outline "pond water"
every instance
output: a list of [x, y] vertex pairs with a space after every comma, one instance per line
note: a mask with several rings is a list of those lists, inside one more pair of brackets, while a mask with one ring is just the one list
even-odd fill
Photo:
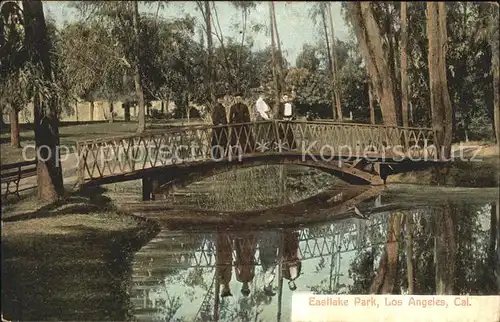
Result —
[[[318, 224], [264, 230], [232, 231], [221, 227], [216, 231], [202, 230], [193, 232], [191, 227], [175, 231], [164, 230], [135, 254], [132, 264], [132, 278], [131, 297], [134, 317], [139, 320], [162, 321], [209, 321], [217, 318], [221, 321], [290, 321], [292, 293], [302, 291], [344, 294], [366, 294], [376, 290], [401, 294], [409, 293], [409, 280], [412, 281], [413, 294], [471, 294], [484, 295], [499, 294], [500, 282], [497, 259], [500, 255], [497, 206], [498, 189], [475, 189], [443, 188], [401, 185], [388, 187], [379, 195], [357, 204], [356, 211], [368, 219], [355, 217]], [[271, 204], [276, 205], [297, 201], [321, 190], [326, 184], [342, 185], [337, 181], [310, 172], [304, 180], [317, 183], [313, 189], [300, 189], [295, 176], [297, 170], [290, 169], [283, 179], [282, 169], [269, 167], [258, 174], [232, 173], [230, 178], [215, 178], [187, 187], [174, 203], [219, 210], [245, 210]], [[412, 275], [408, 276], [407, 252], [413, 252]], [[395, 259], [396, 265], [387, 264], [387, 257]], [[284, 182], [282, 189], [276, 178], [280, 176]], [[263, 184], [265, 177], [273, 184]]]
[[[11, 319], [30, 320], [128, 320], [151, 321], [290, 321], [292, 293], [303, 291], [344, 294], [363, 294], [377, 292], [408, 293], [411, 286], [414, 294], [472, 294], [485, 295], [500, 294], [500, 241], [498, 189], [471, 189], [400, 185], [389, 185], [378, 194], [347, 207], [348, 218], [307, 225], [299, 223], [282, 227], [235, 231], [221, 226], [216, 229], [186, 227], [175, 230], [163, 229], [140, 249], [131, 255], [121, 253], [116, 246], [107, 250], [105, 241], [90, 238], [81, 246], [70, 237], [56, 241], [72, 249], [71, 253], [57, 254], [46, 245], [45, 257], [24, 259], [27, 264], [15, 266], [17, 271], [1, 276], [4, 281], [15, 276], [18, 281], [2, 291], [3, 313], [10, 312]], [[319, 172], [291, 167], [269, 167], [219, 175], [184, 188], [177, 188], [165, 195], [165, 203], [200, 209], [236, 212], [273, 207], [300, 201], [332, 186], [342, 190], [345, 185], [332, 177]], [[116, 189], [115, 195], [138, 197], [140, 186]], [[12, 260], [22, 260], [23, 253], [10, 254]], [[96, 257], [102, 248], [105, 255]]]

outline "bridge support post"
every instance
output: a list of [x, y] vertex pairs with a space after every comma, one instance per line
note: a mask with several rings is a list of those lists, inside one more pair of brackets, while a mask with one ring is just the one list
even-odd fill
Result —
[[155, 200], [155, 191], [158, 185], [158, 181], [152, 178], [148, 177], [144, 177], [142, 180], [142, 200], [145, 201]]

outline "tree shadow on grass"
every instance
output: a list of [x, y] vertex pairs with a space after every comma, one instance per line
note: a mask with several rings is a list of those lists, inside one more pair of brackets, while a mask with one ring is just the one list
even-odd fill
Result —
[[[72, 213], [85, 214], [106, 210], [115, 209], [111, 199], [102, 195], [106, 190], [100, 187], [91, 188], [68, 194], [68, 195], [52, 203], [44, 205], [33, 211], [16, 215], [12, 215], [2, 220], [5, 222], [13, 222], [17, 221], [41, 218], [48, 218]], [[3, 212], [9, 212], [12, 208], [6, 207]], [[31, 198], [35, 198], [35, 196], [31, 194]], [[28, 200], [30, 198], [26, 198], [24, 201]], [[33, 204], [37, 204], [35, 200]]]
[[24, 234], [19, 237], [12, 237], [2, 241], [2, 309], [6, 320], [130, 320], [131, 305], [129, 300], [128, 289], [131, 278], [131, 255], [158, 232], [157, 227], [153, 227], [149, 222], [141, 221], [136, 227], [113, 231], [76, 224], [59, 228], [66, 230], [64, 234]]

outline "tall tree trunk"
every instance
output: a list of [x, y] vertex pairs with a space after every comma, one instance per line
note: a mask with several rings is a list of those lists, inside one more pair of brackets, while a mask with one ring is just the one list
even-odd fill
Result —
[[435, 214], [435, 241], [434, 254], [435, 272], [436, 294], [439, 295], [453, 295], [454, 291], [454, 284], [456, 272], [457, 247], [455, 215], [451, 205], [447, 203], [442, 212]]
[[359, 46], [369, 73], [382, 113], [384, 124], [396, 126], [398, 124], [397, 119], [397, 111], [399, 107], [396, 100], [396, 87], [392, 76], [388, 52], [388, 44], [381, 32], [379, 27], [375, 19], [371, 6], [371, 2], [348, 2], [349, 16], [355, 31]]
[[274, 118], [279, 118], [280, 114], [280, 101], [279, 82], [276, 67], [277, 63], [276, 50], [275, 35], [274, 22], [273, 9], [273, 5], [272, 0], [269, 4], [270, 23], [271, 33], [271, 39], [272, 69], [273, 81], [275, 88], [275, 101], [273, 105], [273, 114]]
[[[35, 138], [36, 148], [39, 155], [37, 167], [38, 195], [41, 200], [46, 201], [55, 201], [63, 194], [64, 190], [60, 159], [59, 154], [59, 132], [58, 128], [59, 124], [55, 99], [42, 99], [42, 93], [35, 93], [33, 101], [34, 107]], [[50, 61], [50, 44], [47, 33], [43, 10], [42, 2], [38, 0], [22, 1], [25, 24], [25, 45], [31, 55], [30, 60], [36, 66], [42, 66], [43, 70], [43, 76], [46, 81], [52, 82], [52, 73]]]
[[17, 109], [13, 107], [11, 107], [10, 112], [10, 122], [11, 142], [11, 147], [16, 148], [21, 148], [20, 142], [19, 125], [19, 113]]
[[335, 97], [335, 103], [338, 120], [343, 120], [343, 115], [342, 111], [340, 93], [338, 81], [338, 70], [336, 52], [336, 44], [334, 28], [333, 19], [331, 9], [331, 2], [328, 2], [328, 16], [330, 27], [331, 32], [330, 34], [331, 38], [331, 42], [332, 72], [332, 84]]
[[109, 100], [109, 115], [110, 113], [109, 119], [109, 123], [113, 123], [114, 119], [114, 104], [113, 100]]
[[413, 215], [411, 211], [406, 214], [406, 221], [405, 225], [406, 235], [406, 253], [407, 271], [408, 293], [410, 295], [414, 293], [414, 279], [413, 256]]
[[498, 201], [491, 203], [490, 218], [490, 243], [488, 253], [488, 260], [492, 275], [495, 277], [495, 281], [497, 292], [500, 292], [500, 228], [500, 205]]
[[376, 124], [374, 107], [373, 92], [371, 81], [370, 79], [368, 82], [368, 92], [369, 100], [370, 118], [370, 123], [372, 124]]
[[210, 1], [205, 1], [205, 12], [207, 40], [208, 61], [207, 64], [208, 87], [209, 95], [210, 108], [211, 112], [215, 103], [215, 93], [214, 89], [215, 83], [214, 55], [213, 50], [212, 20]]
[[79, 100], [75, 99], [75, 109], [76, 121], [79, 122], [79, 116], [78, 105], [78, 101]]
[[398, 262], [399, 240], [398, 240], [401, 234], [401, 214], [395, 213], [390, 215], [388, 222], [387, 242], [375, 277], [370, 288], [370, 293], [379, 294], [389, 294], [393, 292], [396, 283]]
[[407, 62], [407, 39], [408, 35], [407, 28], [407, 2], [403, 1], [401, 4], [401, 91], [402, 111], [403, 127], [409, 127], [408, 112], [408, 85]]
[[90, 121], [93, 121], [94, 120], [94, 116], [95, 104], [93, 100], [92, 99], [89, 103], [89, 117]]
[[146, 127], [145, 120], [145, 107], [144, 94], [141, 77], [140, 70], [140, 37], [139, 18], [138, 4], [137, 0], [132, 2], [133, 8], [132, 16], [133, 18], [133, 24], [135, 45], [134, 74], [134, 80], [136, 93], [136, 97], [138, 102], [138, 127], [137, 132], [140, 133], [144, 132]]
[[446, 10], [445, 3], [427, 2], [427, 30], [429, 45], [428, 59], [429, 65], [430, 94], [432, 121], [432, 126], [436, 134], [437, 145], [439, 149], [438, 151], [440, 158], [449, 158], [451, 153], [453, 113], [448, 88], [446, 70], [446, 45], [447, 41], [446, 22]]
[[413, 124], [414, 123], [414, 119], [413, 106], [411, 100], [408, 101], [409, 109], [409, 124]]
[[275, 8], [274, 1], [271, 1], [271, 3], [273, 19], [272, 21], [276, 39], [277, 50], [278, 56], [277, 54], [278, 64], [278, 70], [277, 76], [280, 93], [284, 90], [285, 83], [284, 80], [284, 67], [283, 54], [281, 48], [281, 44], [278, 30], [277, 25]]
[[[497, 26], [491, 36], [492, 63], [493, 79], [493, 98], [494, 102], [493, 106], [494, 110], [494, 125], [497, 144], [500, 146], [500, 100], [498, 90], [500, 87], [500, 79], [499, 81], [500, 73], [500, 65], [499, 50], [500, 46], [498, 25]], [[498, 24], [498, 22], [499, 21], [494, 21], [492, 22]], [[498, 5], [496, 9], [498, 11]], [[497, 14], [497, 20], [498, 18], [498, 12]], [[494, 19], [492, 16], [490, 19]]]
[[[327, 50], [328, 64], [328, 69], [333, 72], [333, 65], [332, 54], [330, 48], [330, 44], [328, 28], [327, 23], [325, 9], [326, 11], [325, 5], [322, 5], [321, 10], [321, 15], [325, 37], [325, 42]], [[336, 109], [335, 92], [333, 86], [332, 87], [331, 93], [332, 101], [332, 119], [336, 119], [337, 117]], [[332, 74], [332, 78], [333, 80], [333, 76]]]
[[190, 121], [190, 109], [191, 111], [190, 100], [189, 93], [186, 91], [184, 98], [186, 106], [186, 112], [187, 122], [189, 125]]

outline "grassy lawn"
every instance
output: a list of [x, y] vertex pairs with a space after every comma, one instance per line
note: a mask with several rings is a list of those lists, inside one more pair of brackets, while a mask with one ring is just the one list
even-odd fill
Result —
[[104, 202], [105, 198], [89, 197], [74, 194], [55, 204], [45, 205], [39, 204], [33, 195], [2, 210], [2, 314], [8, 320], [128, 320], [130, 313], [128, 287], [130, 276], [130, 255], [155, 234], [155, 226], [144, 220], [118, 212]]
[[[100, 123], [75, 125], [60, 125], [60, 142], [61, 146], [65, 146], [70, 149], [74, 149], [76, 141], [83, 140], [132, 134], [137, 131], [137, 122], [115, 122], [113, 123], [104, 122]], [[23, 149], [15, 149], [10, 146], [10, 131], [5, 127], [0, 135], [1, 142], [0, 149], [1, 154], [0, 163], [5, 164], [24, 161], [23, 153]], [[187, 125], [186, 120], [171, 120], [160, 123], [148, 124], [148, 129], [159, 129]], [[23, 147], [35, 145], [34, 136], [34, 131], [31, 129], [21, 129], [20, 133], [21, 139], [21, 144]], [[26, 158], [34, 158], [34, 149], [26, 149]], [[202, 124], [199, 119], [192, 119], [189, 124], [194, 125]], [[61, 151], [63, 153], [67, 150], [63, 148]]]

